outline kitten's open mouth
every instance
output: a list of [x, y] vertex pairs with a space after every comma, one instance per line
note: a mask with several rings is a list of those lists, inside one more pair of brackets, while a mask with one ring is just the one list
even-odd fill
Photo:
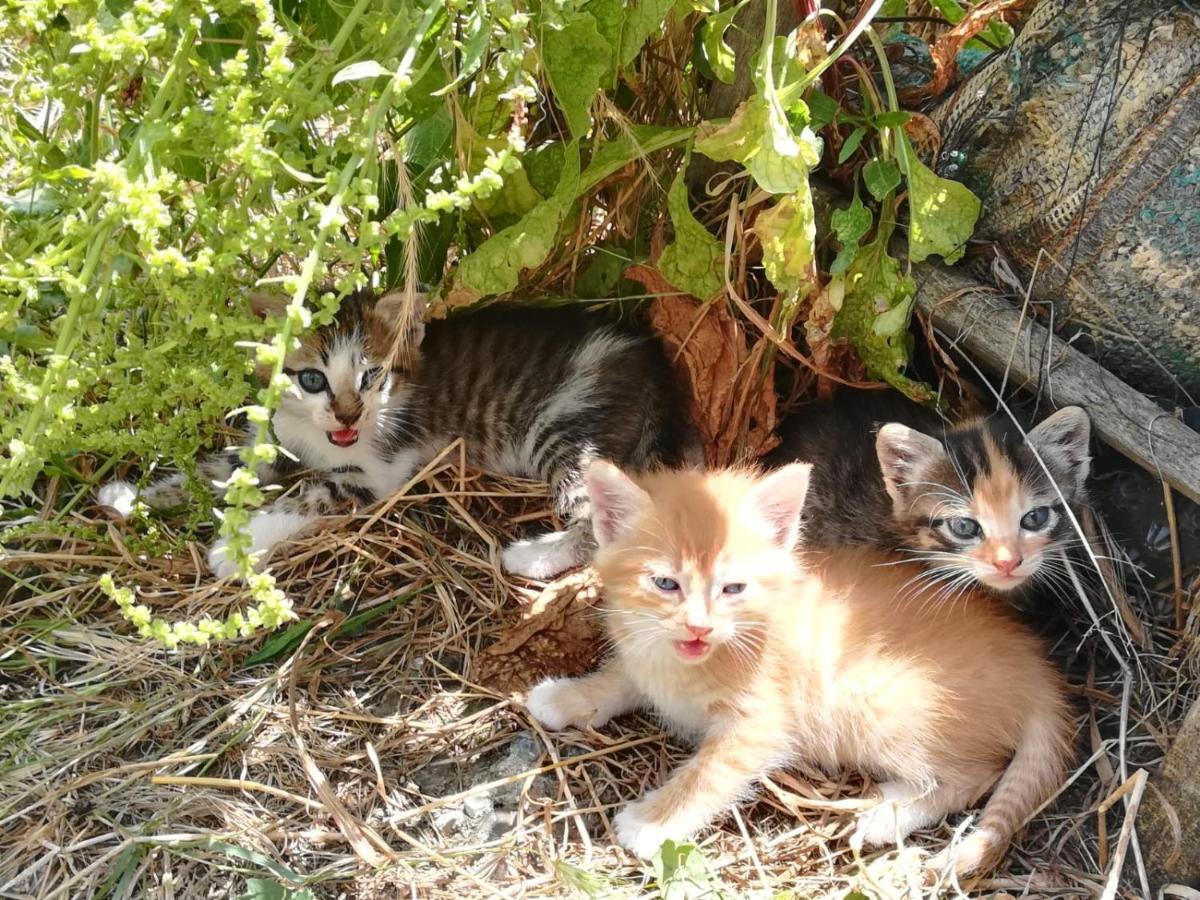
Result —
[[356, 443], [358, 439], [359, 434], [357, 429], [343, 429], [335, 431], [327, 432], [327, 437], [330, 442], [338, 446], [347, 447]]
[[674, 641], [676, 651], [681, 658], [692, 661], [698, 660], [706, 656], [711, 649], [711, 645], [707, 642], [701, 639], [695, 639], [687, 641]]

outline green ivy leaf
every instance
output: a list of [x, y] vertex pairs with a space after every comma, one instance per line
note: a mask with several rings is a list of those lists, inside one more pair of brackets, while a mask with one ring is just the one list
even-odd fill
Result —
[[863, 169], [863, 180], [868, 190], [875, 199], [880, 202], [900, 184], [900, 171], [898, 166], [889, 160], [884, 160], [876, 157], [871, 159]]
[[703, 122], [698, 130], [694, 148], [715, 161], [733, 160], [743, 164], [762, 188], [770, 193], [791, 194], [807, 183], [809, 170], [820, 161], [821, 141], [808, 126], [804, 127], [798, 139], [778, 104], [759, 94], [742, 103], [728, 121]]
[[828, 95], [818, 89], [813, 89], [808, 96], [807, 105], [809, 109], [809, 125], [815, 132], [819, 132], [838, 116], [840, 108], [837, 102]]
[[442, 299], [447, 308], [472, 305], [483, 297], [506, 293], [516, 288], [521, 271], [541, 265], [552, 250], [566, 214], [579, 193], [580, 183], [578, 145], [573, 142], [569, 145], [558, 185], [553, 195], [537, 205], [516, 223], [495, 234], [462, 260], [456, 273], [453, 286]]
[[569, 17], [565, 26], [560, 30], [546, 29], [543, 35], [543, 61], [556, 97], [574, 138], [585, 137], [591, 125], [590, 106], [610, 65], [612, 47], [599, 32], [595, 18], [587, 13], [578, 13]]
[[832, 276], [844, 273], [859, 251], [859, 242], [869, 231], [874, 218], [856, 194], [849, 207], [833, 211], [831, 215], [831, 226], [841, 247], [829, 271]]
[[796, 192], [778, 201], [774, 207], [757, 216], [753, 230], [758, 237], [762, 247], [764, 269], [773, 286], [782, 293], [792, 294], [794, 300], [803, 299], [813, 287], [813, 258], [815, 242], [815, 217], [809, 185], [806, 179]]
[[914, 262], [922, 261], [932, 254], [940, 255], [946, 263], [953, 263], [963, 256], [967, 242], [973, 232], [981, 211], [981, 202], [965, 185], [939, 176], [921, 162], [904, 136], [899, 134], [897, 148], [907, 177], [909, 217], [909, 259]]
[[467, 36], [463, 42], [457, 76], [444, 87], [434, 92], [434, 96], [443, 96], [474, 75], [481, 65], [491, 32], [491, 20], [484, 0], [480, 0], [465, 20]]
[[658, 262], [659, 271], [676, 288], [701, 299], [709, 299], [722, 290], [724, 246], [694, 217], [689, 207], [685, 175], [689, 152], [668, 193], [668, 206], [674, 230], [674, 239], [664, 250]]
[[667, 14], [674, 4], [674, 0], [633, 0], [632, 5], [627, 2], [621, 4], [624, 11], [624, 20], [620, 35], [619, 51], [617, 59], [618, 67], [625, 68], [632, 63], [649, 37], [662, 32]]
[[727, 84], [732, 84], [734, 79], [735, 56], [733, 50], [724, 40], [724, 34], [731, 24], [734, 16], [740, 9], [743, 4], [739, 3], [724, 12], [709, 16], [702, 25], [701, 38], [705, 57], [718, 80]]
[[916, 291], [915, 281], [903, 271], [900, 263], [888, 254], [887, 248], [895, 223], [880, 224], [876, 238], [861, 249], [843, 277], [835, 276], [829, 286], [831, 300], [838, 309], [830, 336], [850, 340], [872, 378], [884, 380], [917, 402], [928, 402], [934, 396], [928, 387], [905, 376], [903, 372], [910, 358], [912, 338], [907, 329]]

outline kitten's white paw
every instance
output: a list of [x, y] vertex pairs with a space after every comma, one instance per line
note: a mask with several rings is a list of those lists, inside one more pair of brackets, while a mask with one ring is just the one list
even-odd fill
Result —
[[935, 872], [946, 873], [952, 870], [959, 875], [965, 875], [983, 869], [989, 868], [997, 862], [1008, 844], [998, 833], [991, 829], [975, 829], [968, 832], [962, 840], [955, 845], [948, 846], [930, 859], [927, 867]]
[[[294, 536], [312, 521], [314, 517], [299, 513], [276, 511], [257, 512], [251, 519], [249, 527], [251, 542], [250, 554], [254, 562], [255, 569], [259, 570], [265, 565], [272, 550], [277, 544]], [[227, 578], [236, 574], [238, 570], [234, 561], [227, 556], [228, 545], [226, 539], [221, 538], [213, 544], [208, 557], [209, 567], [218, 578]]]
[[128, 518], [131, 514], [137, 499], [137, 488], [129, 482], [117, 480], [104, 484], [97, 490], [96, 501], [99, 505], [110, 509], [117, 513], [123, 518]]
[[235, 576], [238, 571], [236, 563], [227, 556], [228, 541], [223, 538], [215, 542], [210, 549], [208, 556], [208, 563], [210, 570], [218, 579], [226, 579]]
[[502, 552], [502, 564], [505, 571], [534, 580], [546, 581], [582, 563], [576, 535], [570, 532], [553, 532], [534, 539], [513, 542]]
[[646, 817], [647, 802], [645, 798], [625, 807], [612, 821], [618, 842], [639, 858], [646, 859], [652, 857], [660, 849], [663, 842], [668, 839], [682, 840], [688, 836], [677, 832], [669, 825], [664, 825], [648, 821]]
[[525, 705], [530, 713], [537, 721], [550, 730], [558, 731], [570, 726], [581, 728], [586, 727], [594, 715], [595, 709], [585, 709], [580, 700], [580, 693], [575, 683], [578, 679], [564, 678], [547, 678], [529, 692]]
[[850, 847], [856, 851], [861, 851], [865, 847], [892, 846], [906, 837], [919, 825], [920, 811], [914, 798], [919, 795], [919, 791], [902, 782], [886, 782], [878, 785], [883, 798], [880, 803], [860, 814], [857, 820], [855, 829], [850, 839]]

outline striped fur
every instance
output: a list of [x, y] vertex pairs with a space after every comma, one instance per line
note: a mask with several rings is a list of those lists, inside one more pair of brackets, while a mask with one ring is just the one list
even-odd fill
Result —
[[751, 792], [759, 777], [803, 759], [832, 772], [847, 766], [870, 774], [878, 780], [882, 801], [860, 817], [852, 844], [887, 846], [972, 805], [996, 785], [975, 828], [933, 863], [963, 874], [992, 866], [1023, 822], [1060, 784], [1071, 748], [1072, 724], [1061, 677], [1045, 659], [1044, 647], [989, 595], [972, 588], [968, 604], [926, 605], [927, 587], [909, 603], [896, 604], [916, 568], [866, 547], [803, 555], [794, 552], [810, 467], [795, 463], [762, 477], [743, 471], [661, 473], [632, 481], [614, 467], [598, 462], [588, 472], [608, 634], [615, 652], [597, 673], [578, 679], [548, 679], [530, 693], [527, 704], [532, 715], [550, 728], [600, 726], [614, 716], [638, 707], [653, 709], [671, 730], [698, 739], [698, 751], [655, 790], [623, 810], [613, 821], [618, 841], [642, 857], [654, 854], [664, 839], [684, 839]]
[[[284, 362], [292, 382], [271, 422], [276, 440], [293, 457], [259, 469], [260, 483], [282, 487], [285, 493], [257, 514], [259, 531], [270, 543], [254, 543], [264, 562], [273, 544], [342, 505], [372, 502], [397, 490], [440, 450], [461, 436], [471, 464], [507, 474], [549, 481], [567, 530], [509, 546], [503, 555], [506, 569], [529, 577], [547, 578], [587, 560], [593, 548], [581, 475], [588, 461], [598, 454], [636, 469], [679, 463], [691, 445], [682, 401], [660, 346], [650, 338], [574, 310], [493, 309], [417, 327], [397, 342], [396, 323], [408, 319], [401, 295], [346, 297], [333, 324], [313, 331]], [[153, 506], [175, 505], [183, 498], [178, 477], [144, 488], [141, 497]], [[236, 465], [236, 449], [202, 462], [203, 475], [220, 485]], [[209, 556], [219, 575], [232, 573], [220, 541]], [[323, 387], [313, 392], [302, 387], [315, 370]], [[106, 486], [110, 500], [130, 492]]]
[[[892, 394], [842, 396], [833, 404], [804, 408], [788, 420], [781, 429], [782, 442], [767, 461], [774, 466], [798, 460], [814, 463], [813, 487], [806, 511], [805, 546], [813, 550], [861, 544], [905, 552], [924, 563], [950, 596], [966, 584], [977, 583], [999, 591], [1012, 591], [1049, 576], [1054, 564], [1045, 565], [1074, 541], [1074, 532], [1065, 508], [1077, 511], [1086, 503], [1090, 429], [1087, 413], [1075, 406], [1061, 409], [1024, 435], [1005, 417], [973, 419], [949, 427], [934, 414]], [[956, 532], [963, 519], [973, 524], [974, 532]]]

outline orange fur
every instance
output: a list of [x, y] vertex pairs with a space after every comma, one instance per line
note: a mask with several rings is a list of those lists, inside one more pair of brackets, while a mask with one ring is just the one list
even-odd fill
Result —
[[1069, 751], [1071, 724], [1061, 680], [1036, 640], [981, 590], [953, 605], [924, 603], [930, 588], [909, 589], [918, 569], [868, 549], [840, 550], [803, 560], [793, 551], [809, 467], [791, 465], [763, 478], [745, 471], [659, 473], [642, 479], [639, 487], [607, 463], [598, 463], [587, 473], [600, 550], [595, 564], [605, 586], [606, 621], [616, 652], [599, 672], [581, 679], [551, 679], [534, 689], [527, 702], [532, 713], [551, 728], [597, 724], [637, 706], [651, 707], [672, 729], [699, 738], [698, 752], [660, 787], [621, 812], [614, 821], [619, 841], [642, 856], [654, 853], [664, 838], [685, 838], [749, 792], [758, 776], [802, 758], [828, 768], [856, 768], [880, 778], [884, 801], [861, 817], [854, 842], [884, 844], [968, 807], [1000, 780], [977, 825], [949, 858], [935, 861], [964, 873], [994, 865], [1019, 824], [1058, 786]]

